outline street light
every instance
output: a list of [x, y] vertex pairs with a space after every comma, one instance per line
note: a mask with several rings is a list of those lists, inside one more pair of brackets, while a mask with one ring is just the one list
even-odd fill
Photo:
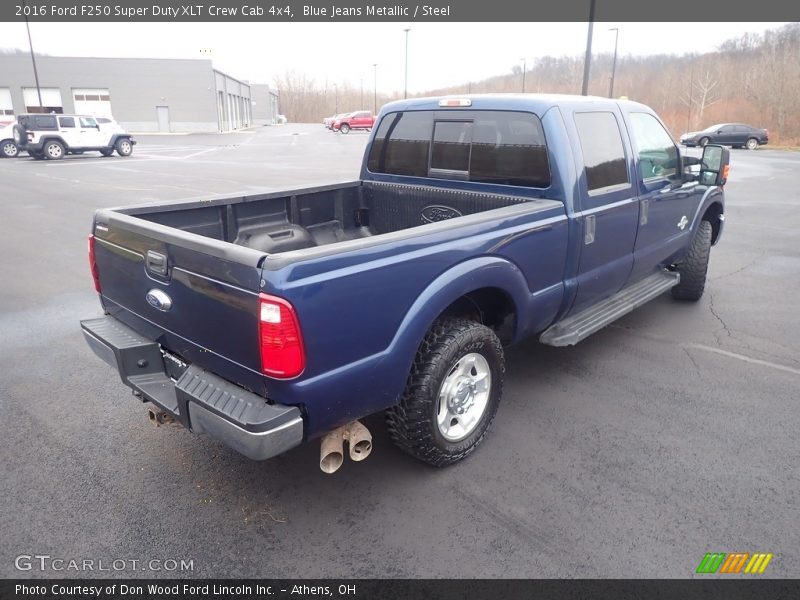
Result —
[[363, 76], [360, 80], [360, 105], [359, 103], [360, 110], [363, 110], [364, 102], [364, 97], [363, 80]]
[[404, 95], [404, 99], [407, 99], [408, 67], [408, 34], [411, 29], [409, 28], [404, 28], [405, 36], [405, 72]]
[[522, 73], [522, 93], [525, 93], [525, 85], [526, 79], [527, 63], [526, 58], [522, 58], [519, 60], [521, 60], [523, 64]]
[[377, 114], [377, 68], [378, 64], [374, 62], [373, 66], [374, 70], [374, 105], [373, 114]]
[[[35, 81], [39, 103], [40, 111], [44, 112], [38, 73], [32, 41], [27, 14], [24, 14], [24, 18], [28, 37], [32, 62]], [[25, 0], [22, 1], [23, 11], [26, 7]]]
[[610, 82], [609, 91], [609, 98], [613, 98], [614, 94], [615, 70], [616, 72], [617, 56], [619, 29], [617, 28], [610, 28], [609, 31], [615, 31], [615, 43]]
[[592, 39], [596, 0], [590, 0], [590, 8], [588, 28], [587, 41], [584, 65], [584, 70], [582, 88], [582, 95], [588, 95], [589, 78], [590, 74]]
[[334, 84], [335, 94], [335, 109], [334, 114], [339, 114], [338, 107], [338, 86], [335, 82]]

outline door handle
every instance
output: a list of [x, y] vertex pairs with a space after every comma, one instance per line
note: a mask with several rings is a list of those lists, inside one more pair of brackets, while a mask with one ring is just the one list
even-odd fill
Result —
[[584, 244], [587, 245], [592, 244], [595, 240], [596, 215], [588, 215], [585, 220], [585, 227]]

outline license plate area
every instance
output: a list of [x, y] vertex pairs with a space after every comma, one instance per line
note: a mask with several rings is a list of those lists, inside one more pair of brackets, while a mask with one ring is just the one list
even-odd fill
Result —
[[162, 348], [161, 349], [161, 353], [163, 357], [166, 374], [175, 382], [179, 379], [189, 366], [189, 364], [181, 358], [174, 354]]

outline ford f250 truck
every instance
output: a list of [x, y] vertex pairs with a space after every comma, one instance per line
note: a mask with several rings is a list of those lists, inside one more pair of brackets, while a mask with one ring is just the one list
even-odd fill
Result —
[[89, 242], [90, 268], [105, 316], [81, 321], [87, 343], [141, 400], [152, 403], [151, 419], [173, 419], [194, 432], [209, 434], [252, 459], [267, 459], [311, 439], [323, 437], [321, 468], [331, 473], [343, 462], [343, 440], [349, 440], [351, 458], [360, 459], [371, 449], [369, 434], [357, 419], [385, 410], [389, 434], [401, 449], [431, 465], [444, 466], [465, 457], [480, 444], [499, 406], [504, 379], [504, 347], [532, 335], [552, 346], [572, 345], [668, 289], [678, 300], [697, 301], [703, 293], [710, 248], [720, 240], [724, 222], [724, 186], [728, 171], [728, 149], [707, 145], [700, 159], [680, 155], [677, 144], [652, 109], [636, 102], [553, 95], [490, 95], [459, 98], [415, 99], [386, 104], [366, 149], [359, 181], [231, 198], [97, 210]]

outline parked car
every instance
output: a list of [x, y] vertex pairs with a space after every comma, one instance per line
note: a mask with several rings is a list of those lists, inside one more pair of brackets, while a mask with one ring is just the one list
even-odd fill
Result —
[[110, 156], [115, 151], [121, 156], [126, 157], [131, 155], [136, 142], [129, 133], [107, 128], [100, 124], [94, 116], [62, 114], [24, 114], [17, 117], [17, 122], [14, 126], [14, 140], [20, 149], [24, 149], [35, 159], [59, 160], [68, 154], [81, 154], [87, 151], [98, 151], [104, 156]]
[[760, 145], [768, 144], [768, 131], [743, 124], [731, 123], [713, 125], [699, 132], [684, 133], [680, 138], [681, 143], [687, 146], [698, 146], [702, 147], [710, 143], [754, 150]]
[[375, 119], [371, 111], [356, 111], [341, 116], [335, 120], [332, 126], [332, 131], [339, 131], [344, 134], [348, 134], [351, 129], [362, 129], [370, 131], [374, 125]]
[[653, 110], [636, 102], [556, 95], [484, 95], [475, 97], [407, 100], [384, 105], [368, 144], [358, 181], [190, 202], [167, 202], [96, 211], [89, 239], [91, 273], [104, 315], [80, 322], [88, 345], [149, 408], [150, 419], [157, 423], [174, 420], [196, 433], [207, 433], [252, 459], [267, 459], [314, 438], [322, 438], [320, 468], [331, 473], [342, 464], [345, 440], [352, 458], [362, 460], [370, 450], [369, 433], [357, 419], [385, 410], [389, 435], [402, 450], [427, 463], [442, 467], [467, 457], [483, 441], [501, 400], [505, 372], [504, 347], [535, 335], [544, 345], [572, 346], [667, 290], [678, 300], [697, 301], [703, 296], [710, 253], [722, 234], [729, 150], [708, 144], [701, 159], [684, 156]]
[[20, 151], [19, 147], [14, 139], [13, 132], [14, 122], [0, 122], [0, 157], [7, 158], [13, 158], [18, 156]]

